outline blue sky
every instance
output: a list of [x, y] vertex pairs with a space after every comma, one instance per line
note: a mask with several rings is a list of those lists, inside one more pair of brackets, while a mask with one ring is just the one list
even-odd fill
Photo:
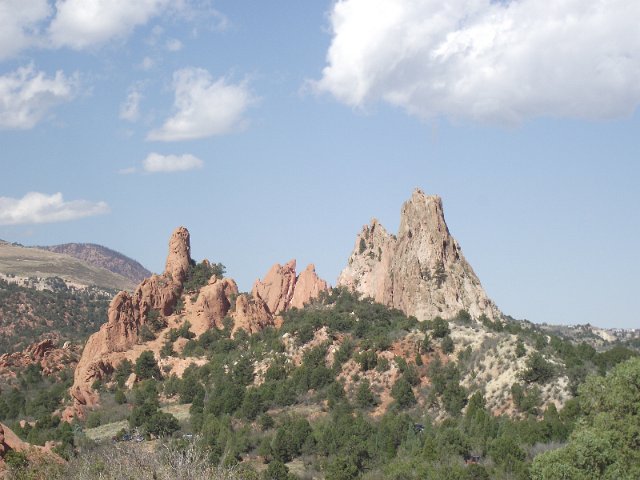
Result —
[[162, 0], [0, 0], [0, 238], [29, 245], [81, 242], [101, 243], [135, 258], [154, 271], [162, 270], [171, 229], [184, 224], [192, 233], [192, 256], [222, 262], [244, 291], [274, 263], [296, 258], [300, 269], [313, 261], [319, 274], [333, 284], [347, 260], [360, 227], [375, 216], [391, 231], [397, 230], [401, 205], [416, 187], [442, 196], [449, 226], [489, 294], [505, 313], [539, 322], [638, 327], [640, 322], [635, 300], [638, 289], [640, 218], [640, 117], [640, 38], [637, 33], [640, 4], [618, 0], [593, 2], [518, 0], [510, 2], [471, 1], [345, 0], [339, 2]]

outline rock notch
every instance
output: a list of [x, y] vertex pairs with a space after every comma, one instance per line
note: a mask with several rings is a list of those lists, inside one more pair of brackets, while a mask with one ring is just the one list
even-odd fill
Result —
[[478, 278], [464, 257], [457, 241], [451, 236], [445, 221], [441, 198], [416, 189], [409, 200], [402, 207], [400, 225], [397, 237], [390, 234], [375, 219], [358, 234], [353, 252], [349, 258], [347, 267], [340, 274], [337, 284], [372, 298], [376, 301], [401, 310], [408, 315], [413, 315], [422, 321], [440, 316], [446, 318], [454, 317], [461, 309], [465, 309], [476, 319], [483, 314], [491, 318], [500, 318], [502, 314], [486, 294]]

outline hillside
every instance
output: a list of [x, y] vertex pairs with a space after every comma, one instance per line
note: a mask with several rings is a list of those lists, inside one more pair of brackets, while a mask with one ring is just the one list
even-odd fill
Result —
[[145, 278], [151, 276], [151, 272], [145, 268], [138, 262], [120, 253], [100, 245], [89, 243], [67, 243], [59, 245], [36, 247], [39, 249], [67, 255], [81, 260], [91, 265], [105, 269], [122, 276], [137, 284]]
[[120, 290], [131, 290], [135, 284], [127, 278], [103, 268], [97, 267], [68, 255], [5, 243], [0, 245], [0, 273], [6, 277], [18, 277], [12, 281], [25, 280], [29, 278], [43, 278], [58, 277], [73, 285], [80, 286], [96, 286], [104, 288]]
[[67, 287], [63, 281], [56, 277], [51, 277], [46, 284], [47, 288], [40, 290], [19, 285], [0, 279], [0, 354], [21, 350], [30, 344], [47, 339], [61, 341], [84, 342], [89, 335], [97, 330], [105, 319], [109, 303], [114, 292], [92, 287], [79, 290]]
[[[359, 236], [341, 287], [330, 289], [310, 265], [298, 273], [295, 260], [273, 266], [263, 278], [256, 281], [250, 293], [241, 293], [220, 263], [192, 260], [190, 233], [179, 226], [170, 237], [165, 270], [142, 281], [132, 293], [123, 291], [113, 298], [99, 330], [90, 336], [79, 359], [70, 352], [47, 343], [49, 351], [77, 363], [72, 380], [67, 370], [49, 368], [46, 361], [28, 365], [33, 347], [10, 357], [14, 370], [1, 387], [0, 419], [28, 442], [41, 445], [54, 440], [57, 452], [72, 462], [44, 476], [51, 478], [101, 478], [119, 478], [116, 472], [90, 469], [106, 462], [119, 472], [142, 468], [154, 478], [170, 478], [187, 464], [193, 478], [318, 479], [554, 479], [546, 463], [573, 468], [571, 478], [599, 478], [594, 472], [610, 471], [609, 478], [637, 478], [627, 475], [638, 457], [631, 439], [608, 436], [607, 444], [589, 441], [595, 429], [625, 428], [628, 399], [636, 399], [640, 365], [637, 352], [613, 340], [594, 347], [580, 336], [561, 335], [547, 328], [502, 315], [487, 296], [445, 225], [440, 199], [417, 191], [403, 209], [400, 233], [377, 244], [378, 223]], [[602, 424], [602, 390], [612, 384], [612, 406], [619, 415]], [[91, 450], [89, 437], [69, 433], [72, 418], [103, 445]], [[608, 453], [597, 466], [580, 464], [580, 451]]]

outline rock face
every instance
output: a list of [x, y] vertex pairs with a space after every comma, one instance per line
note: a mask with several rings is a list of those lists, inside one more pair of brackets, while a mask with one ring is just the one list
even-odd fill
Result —
[[374, 218], [370, 225], [365, 226], [357, 237], [354, 249], [348, 261], [348, 265], [339, 276], [338, 284], [372, 298], [376, 301], [401, 310], [408, 315], [414, 315], [421, 321], [440, 316], [447, 319], [454, 316], [462, 309], [466, 309], [476, 320], [482, 313], [491, 318], [500, 318], [502, 314], [486, 294], [473, 270], [464, 257], [458, 243], [450, 234], [445, 221], [440, 197], [425, 194], [417, 188], [402, 208], [400, 225], [397, 237], [389, 234]]
[[32, 344], [20, 352], [0, 355], [0, 378], [4, 378], [15, 377], [16, 371], [27, 367], [32, 364], [36, 364], [40, 366], [44, 376], [50, 376], [69, 367], [75, 367], [79, 358], [79, 347], [72, 345], [68, 342], [61, 348], [57, 347], [55, 343], [49, 338], [38, 343]]
[[74, 375], [74, 384], [71, 389], [71, 394], [79, 405], [94, 405], [98, 398], [90, 385], [112, 372], [115, 366], [113, 360], [108, 358], [112, 352], [124, 352], [136, 344], [141, 327], [147, 323], [152, 314], [166, 316], [172, 313], [180, 296], [185, 278], [191, 261], [190, 254], [190, 238], [188, 230], [180, 226], [173, 233], [170, 239], [165, 272], [161, 275], [154, 275], [142, 282], [132, 295], [124, 291], [119, 293], [112, 301], [108, 313], [108, 321], [93, 335], [88, 340]]
[[[318, 277], [312, 264], [297, 277], [295, 259], [283, 266], [276, 264], [268, 273], [264, 280], [255, 282], [252, 295], [240, 294], [234, 279], [212, 277], [196, 291], [182, 292], [191, 265], [189, 232], [182, 226], [174, 231], [169, 242], [169, 250], [164, 273], [143, 280], [133, 293], [121, 292], [111, 302], [108, 312], [108, 321], [88, 339], [74, 374], [74, 383], [70, 391], [74, 401], [74, 407], [65, 413], [65, 418], [83, 414], [84, 407], [96, 405], [100, 398], [92, 387], [94, 381], [106, 379], [123, 360], [135, 361], [143, 350], [149, 350], [158, 355], [166, 339], [165, 335], [170, 328], [178, 328], [189, 322], [191, 332], [197, 337], [212, 328], [224, 329], [226, 316], [234, 320], [233, 332], [242, 329], [249, 333], [254, 333], [268, 326], [279, 326], [283, 320], [280, 314], [293, 307], [299, 308], [329, 288], [326, 283]], [[140, 337], [141, 329], [160, 317], [162, 321], [154, 339], [142, 341]], [[164, 365], [179, 368], [179, 358], [163, 358]], [[175, 312], [179, 300], [181, 306], [179, 314]]]
[[10, 429], [7, 426], [0, 423], [0, 478], [9, 478], [4, 476], [6, 473], [6, 467], [4, 459], [6, 453], [12, 450], [25, 453], [30, 463], [34, 461], [39, 462], [50, 462], [63, 463], [62, 459], [51, 451], [52, 444], [48, 442], [44, 447], [33, 445], [23, 441]]
[[297, 277], [292, 298], [289, 304], [290, 307], [301, 308], [312, 299], [317, 298], [321, 292], [328, 291], [329, 287], [327, 283], [317, 276], [314, 264], [309, 264], [303, 272]]
[[296, 260], [292, 259], [283, 266], [276, 264], [271, 268], [263, 280], [257, 280], [254, 284], [251, 295], [256, 299], [263, 300], [270, 314], [278, 315], [292, 307], [301, 308], [312, 299], [317, 297], [321, 292], [329, 289], [328, 284], [317, 276], [314, 265], [310, 264], [298, 277], [296, 273]]
[[238, 296], [236, 300], [235, 311], [232, 316], [234, 320], [234, 332], [241, 328], [250, 334], [258, 332], [266, 327], [275, 325], [275, 321], [274, 316], [270, 313], [266, 304], [261, 300], [249, 295], [243, 294]]

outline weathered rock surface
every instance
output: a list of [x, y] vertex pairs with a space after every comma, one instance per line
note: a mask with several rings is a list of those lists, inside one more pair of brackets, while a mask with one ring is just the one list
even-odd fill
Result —
[[290, 303], [294, 293], [294, 289], [296, 281], [296, 261], [293, 259], [284, 265], [276, 264], [270, 269], [263, 280], [256, 280], [251, 292], [254, 297], [263, 300], [271, 314], [277, 315], [286, 310]]
[[309, 264], [303, 272], [297, 277], [292, 298], [289, 304], [289, 307], [301, 308], [312, 299], [317, 298], [321, 292], [328, 291], [329, 289], [327, 282], [319, 278], [315, 270], [315, 266], [313, 264]]
[[402, 208], [400, 225], [397, 237], [391, 235], [375, 220], [363, 228], [358, 236], [347, 266], [340, 275], [338, 284], [372, 298], [376, 301], [398, 309], [421, 320], [431, 319], [437, 316], [447, 318], [455, 316], [461, 309], [466, 309], [476, 320], [482, 313], [491, 318], [501, 318], [501, 313], [484, 291], [477, 276], [464, 257], [457, 241], [451, 236], [445, 221], [440, 197], [425, 194], [417, 188]]
[[[108, 312], [108, 320], [87, 342], [74, 374], [74, 383], [70, 391], [74, 401], [74, 408], [65, 411], [65, 419], [77, 414], [82, 415], [84, 407], [97, 405], [99, 398], [92, 386], [95, 381], [106, 379], [123, 360], [135, 361], [143, 350], [151, 350], [158, 357], [166, 338], [165, 334], [172, 328], [180, 328], [188, 321], [190, 331], [197, 337], [212, 328], [225, 328], [225, 317], [230, 317], [234, 320], [233, 333], [241, 329], [252, 334], [268, 326], [279, 326], [283, 320], [280, 314], [293, 307], [299, 308], [329, 288], [326, 283], [318, 277], [312, 264], [297, 277], [295, 259], [282, 266], [277, 264], [268, 273], [264, 280], [255, 282], [252, 295], [240, 294], [234, 279], [212, 276], [205, 285], [196, 290], [183, 293], [183, 287], [191, 264], [189, 232], [182, 226], [174, 231], [169, 242], [169, 250], [164, 273], [143, 280], [133, 293], [121, 292], [113, 299]], [[141, 341], [140, 334], [142, 328], [154, 321], [155, 317], [160, 317], [162, 322], [154, 340]], [[184, 360], [170, 356], [161, 360], [161, 364], [177, 372]], [[179, 346], [175, 341], [173, 347], [180, 351], [184, 348], [184, 341]], [[180, 300], [180, 312], [174, 312]]]
[[234, 320], [234, 332], [240, 329], [242, 329], [251, 334], [258, 332], [266, 327], [275, 325], [275, 321], [274, 316], [270, 313], [266, 304], [260, 299], [246, 294], [242, 294], [237, 297], [235, 306], [235, 310], [232, 316]]
[[[223, 328], [223, 320], [231, 308], [233, 298], [237, 296], [239, 292], [235, 281], [229, 278], [219, 279], [212, 277], [207, 285], [202, 288], [195, 303], [195, 319], [189, 321], [196, 327], [195, 332], [205, 331], [211, 328]], [[191, 314], [189, 318], [194, 317]]]
[[32, 344], [20, 352], [0, 355], [0, 378], [6, 378], [15, 377], [16, 372], [33, 364], [40, 365], [43, 376], [49, 376], [54, 374], [67, 368], [75, 368], [80, 356], [80, 348], [67, 342], [62, 348], [58, 347], [54, 341], [49, 338], [40, 342]]
[[6, 470], [6, 466], [4, 460], [6, 453], [12, 450], [19, 452], [25, 452], [30, 462], [33, 460], [40, 461], [47, 461], [62, 462], [61, 458], [51, 452], [51, 444], [44, 447], [33, 445], [23, 441], [10, 429], [5, 425], [0, 422], [0, 478], [5, 478]]
[[312, 299], [317, 297], [321, 292], [329, 289], [328, 284], [317, 276], [314, 265], [310, 264], [300, 275], [296, 275], [296, 260], [292, 259], [283, 266], [276, 264], [271, 268], [263, 280], [257, 280], [254, 284], [252, 291], [252, 296], [263, 301], [271, 314], [276, 316], [293, 307], [301, 308]]
[[191, 261], [190, 254], [190, 238], [188, 230], [180, 226], [173, 233], [170, 239], [165, 271], [162, 275], [154, 275], [141, 283], [132, 295], [121, 291], [113, 300], [109, 308], [108, 321], [95, 333], [88, 340], [74, 375], [74, 384], [71, 389], [71, 395], [79, 405], [94, 405], [98, 397], [90, 386], [96, 381], [111, 373], [116, 365], [114, 358], [108, 358], [111, 353], [128, 351], [137, 342], [141, 327], [146, 324], [152, 311], [159, 315], [171, 315], [182, 292], [182, 285], [185, 278]]

